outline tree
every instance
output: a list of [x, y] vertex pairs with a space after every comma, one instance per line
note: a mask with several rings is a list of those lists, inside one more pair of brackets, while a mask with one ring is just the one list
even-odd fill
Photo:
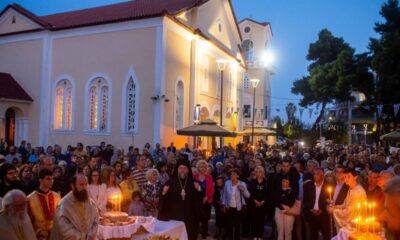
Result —
[[327, 105], [335, 101], [345, 101], [352, 100], [351, 93], [355, 88], [369, 96], [372, 96], [371, 92], [373, 88], [373, 79], [372, 75], [369, 71], [369, 59], [366, 54], [362, 54], [356, 55], [354, 49], [341, 38], [335, 37], [328, 29], [322, 29], [319, 34], [317, 41], [310, 44], [306, 59], [311, 62], [308, 68], [309, 75], [295, 81], [292, 88], [292, 93], [303, 96], [300, 102], [301, 106], [306, 107], [315, 104], [321, 104], [321, 109], [319, 114], [311, 129], [315, 129], [322, 119]]
[[289, 103], [285, 108], [287, 116], [288, 122], [293, 122], [295, 119], [294, 115], [297, 109], [296, 105], [293, 103]]
[[[399, 2], [396, 0], [389, 0], [383, 4], [380, 13], [384, 19], [384, 23], [375, 23], [375, 31], [381, 35], [379, 39], [370, 38], [369, 48], [372, 54], [371, 65], [377, 75], [375, 96], [377, 104], [388, 105], [383, 109], [383, 113], [388, 117], [385, 119], [378, 117], [378, 133], [390, 131], [391, 125], [393, 122], [393, 128], [396, 129], [399, 121], [399, 117], [394, 116], [393, 108], [388, 106], [399, 102], [400, 90], [400, 13]], [[383, 129], [381, 129], [381, 125], [383, 125]]]

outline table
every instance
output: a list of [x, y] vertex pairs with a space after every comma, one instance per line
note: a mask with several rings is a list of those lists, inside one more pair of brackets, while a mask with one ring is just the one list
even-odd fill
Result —
[[129, 232], [136, 232], [138, 227], [133, 225], [117, 226], [113, 227], [114, 234], [101, 234], [102, 236], [97, 237], [106, 237], [102, 235], [109, 235], [107, 236], [113, 235], [113, 236], [117, 235], [119, 237], [110, 239], [129, 239], [128, 236], [131, 236], [132, 240], [143, 240], [152, 237], [163, 235], [167, 235], [173, 238], [177, 238], [180, 240], [188, 240], [186, 229], [184, 222], [172, 220], [168, 221], [162, 221], [155, 219], [154, 229], [151, 233], [147, 232], [140, 231], [132, 235]]
[[[355, 232], [355, 229], [353, 228], [345, 227], [341, 227], [339, 231], [336, 236], [331, 239], [334, 240], [347, 240], [349, 239], [351, 234]], [[365, 239], [376, 239], [376, 238], [380, 239], [384, 239], [383, 233], [381, 232], [380, 232], [373, 234], [371, 232], [371, 237], [369, 234], [366, 238], [365, 236]], [[364, 240], [364, 237], [363, 238]]]
[[173, 238], [177, 238], [180, 240], [188, 240], [188, 238], [186, 228], [184, 222], [172, 220], [168, 221], [164, 221], [156, 220], [154, 233], [147, 233], [137, 234], [133, 235], [132, 240], [143, 240], [147, 238], [162, 235], [167, 235]]

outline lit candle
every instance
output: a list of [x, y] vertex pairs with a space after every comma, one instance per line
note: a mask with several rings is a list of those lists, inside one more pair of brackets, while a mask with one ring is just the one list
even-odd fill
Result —
[[329, 200], [331, 204], [332, 202], [332, 189], [333, 188], [329, 187], [328, 188]]
[[120, 193], [119, 198], [119, 210], [121, 213], [121, 204], [122, 196]]

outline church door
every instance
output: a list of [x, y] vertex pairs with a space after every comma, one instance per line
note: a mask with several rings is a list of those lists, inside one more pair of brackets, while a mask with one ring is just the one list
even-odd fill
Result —
[[6, 134], [5, 139], [9, 146], [10, 146], [14, 145], [15, 141], [15, 111], [11, 108], [9, 108], [6, 112], [5, 116], [6, 120], [6, 129], [5, 127]]

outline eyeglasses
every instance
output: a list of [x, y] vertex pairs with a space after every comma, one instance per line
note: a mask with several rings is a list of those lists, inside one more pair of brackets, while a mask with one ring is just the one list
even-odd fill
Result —
[[[92, 175], [92, 177], [99, 177], [99, 175], [95, 174], [97, 175]], [[115, 176], [114, 174], [113, 176]]]

